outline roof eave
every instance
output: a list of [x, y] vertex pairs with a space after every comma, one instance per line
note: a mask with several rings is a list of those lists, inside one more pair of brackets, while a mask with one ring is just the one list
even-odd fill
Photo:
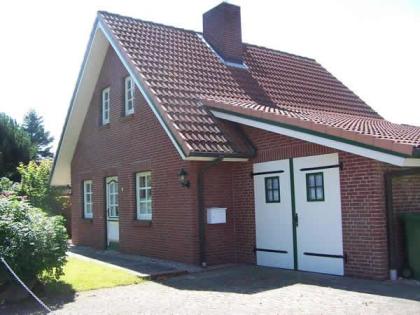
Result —
[[[216, 117], [259, 128], [297, 138], [303, 140], [334, 148], [340, 150], [371, 158], [394, 165], [401, 166], [420, 167], [420, 158], [412, 154], [407, 154], [407, 145], [404, 149], [404, 152], [391, 150], [387, 148], [379, 147], [374, 145], [382, 142], [380, 141], [373, 141], [369, 144], [340, 137], [336, 135], [324, 133], [317, 130], [307, 129], [290, 123], [286, 123], [268, 119], [260, 115], [257, 117], [248, 114], [243, 110], [238, 110], [221, 108], [220, 104], [210, 109]], [[215, 104], [209, 103], [208, 106], [211, 107]], [[401, 146], [394, 146], [398, 148]]]
[[49, 185], [56, 186], [63, 186], [70, 185], [70, 183], [63, 183], [56, 185], [54, 183], [54, 176], [56, 173], [57, 162], [60, 157], [62, 146], [64, 136], [67, 129], [68, 124], [71, 112], [72, 112], [74, 101], [76, 97], [79, 87], [86, 65], [91, 49], [94, 38], [97, 30], [98, 22], [98, 18], [96, 18], [94, 22], [93, 26], [87, 45], [84, 55], [83, 59], [76, 82], [75, 89], [74, 89], [66, 115], [65, 121], [62, 129], [60, 137], [55, 156], [54, 157], [52, 168], [48, 181]]

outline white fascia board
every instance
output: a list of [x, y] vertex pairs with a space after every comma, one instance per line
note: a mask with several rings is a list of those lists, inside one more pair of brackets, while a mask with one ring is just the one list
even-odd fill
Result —
[[405, 162], [403, 166], [408, 167], [420, 167], [420, 158], [407, 158], [406, 157]]
[[106, 39], [98, 28], [98, 24], [96, 20], [82, 65], [70, 105], [65, 124], [61, 137], [54, 164], [50, 182], [51, 186], [65, 186], [71, 184], [71, 163], [77, 143], [90, 102], [109, 45]]
[[256, 120], [251, 118], [247, 118], [233, 114], [222, 112], [215, 110], [210, 110], [216, 117], [227, 120], [276, 133], [295, 138], [328, 147], [347, 152], [362, 156], [401, 167], [420, 167], [420, 159], [409, 158], [378, 151], [339, 141], [295, 130]]
[[[186, 157], [186, 159], [184, 160], [191, 161], [213, 161], [217, 159], [217, 157], [207, 157], [193, 156], [189, 156], [191, 157]], [[229, 157], [225, 157], [227, 158], [223, 158], [222, 161], [231, 162], [245, 162], [249, 160], [248, 158], [241, 158]]]
[[139, 80], [137, 71], [131, 66], [121, 53], [120, 48], [116, 43], [114, 39], [108, 31], [106, 27], [99, 21], [98, 26], [99, 27], [119, 58], [121, 62], [124, 66], [132, 78], [145, 99], [147, 103], [155, 115], [163, 129], [164, 129], [179, 154], [184, 161], [186, 158], [185, 154], [172, 133], [169, 129], [158, 110], [154, 104], [152, 100]]

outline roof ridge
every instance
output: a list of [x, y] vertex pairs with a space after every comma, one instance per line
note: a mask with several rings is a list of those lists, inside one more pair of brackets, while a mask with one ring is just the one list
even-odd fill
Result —
[[[157, 26], [165, 27], [177, 30], [191, 33], [202, 34], [202, 31], [198, 31], [184, 28], [152, 21], [134, 17], [106, 11], [104, 10], [98, 10], [97, 13], [99, 14], [103, 14], [112, 16], [116, 16], [122, 18], [126, 18], [145, 23]], [[243, 45], [256, 48], [268, 50], [275, 53], [278, 53], [290, 56], [304, 59], [315, 62], [319, 64], [314, 58], [304, 56], [284, 51], [277, 49], [255, 44], [244, 42]]]
[[153, 25], [158, 26], [169, 28], [176, 30], [181, 31], [192, 33], [202, 33], [197, 31], [174, 26], [156, 22], [133, 17], [131, 16], [123, 15], [103, 10], [99, 10], [98, 9], [97, 14], [120, 17], [121, 18], [125, 18], [144, 23]]
[[249, 43], [244, 42], [243, 44], [249, 47], [253, 47], [255, 48], [268, 50], [275, 53], [284, 54], [290, 56], [304, 59], [315, 62], [319, 64], [315, 58], [313, 58], [296, 54], [292, 53], [291, 53], [277, 49], [271, 48], [265, 46]]

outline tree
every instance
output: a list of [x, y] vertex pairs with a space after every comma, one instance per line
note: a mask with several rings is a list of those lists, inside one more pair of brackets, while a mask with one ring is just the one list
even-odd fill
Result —
[[10, 117], [3, 113], [0, 113], [0, 177], [7, 177], [14, 181], [19, 181], [19, 175], [16, 168], [20, 163], [26, 163], [34, 157], [34, 149], [31, 143], [31, 141], [27, 133]]
[[31, 143], [36, 147], [36, 159], [51, 158], [53, 155], [50, 150], [51, 150], [51, 144], [54, 139], [49, 132], [44, 129], [43, 118], [37, 114], [35, 110], [31, 110], [25, 115], [23, 123], [23, 128], [29, 135]]
[[38, 162], [31, 161], [26, 165], [20, 164], [17, 169], [21, 176], [21, 182], [19, 188], [19, 195], [26, 196], [29, 203], [35, 207], [40, 208], [49, 214], [56, 214], [61, 212], [64, 207], [66, 207], [67, 198], [63, 197], [63, 189], [58, 187], [53, 187], [49, 185], [49, 179], [52, 167], [52, 160], [45, 159]]

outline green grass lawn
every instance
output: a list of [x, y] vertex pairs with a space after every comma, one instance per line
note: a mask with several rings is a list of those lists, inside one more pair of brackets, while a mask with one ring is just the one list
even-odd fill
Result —
[[64, 268], [64, 275], [59, 278], [59, 280], [50, 280], [45, 283], [45, 292], [47, 295], [58, 294], [65, 294], [102, 288], [105, 288], [124, 285], [137, 284], [145, 280], [129, 272], [90, 260], [79, 258], [74, 256], [70, 256]]

